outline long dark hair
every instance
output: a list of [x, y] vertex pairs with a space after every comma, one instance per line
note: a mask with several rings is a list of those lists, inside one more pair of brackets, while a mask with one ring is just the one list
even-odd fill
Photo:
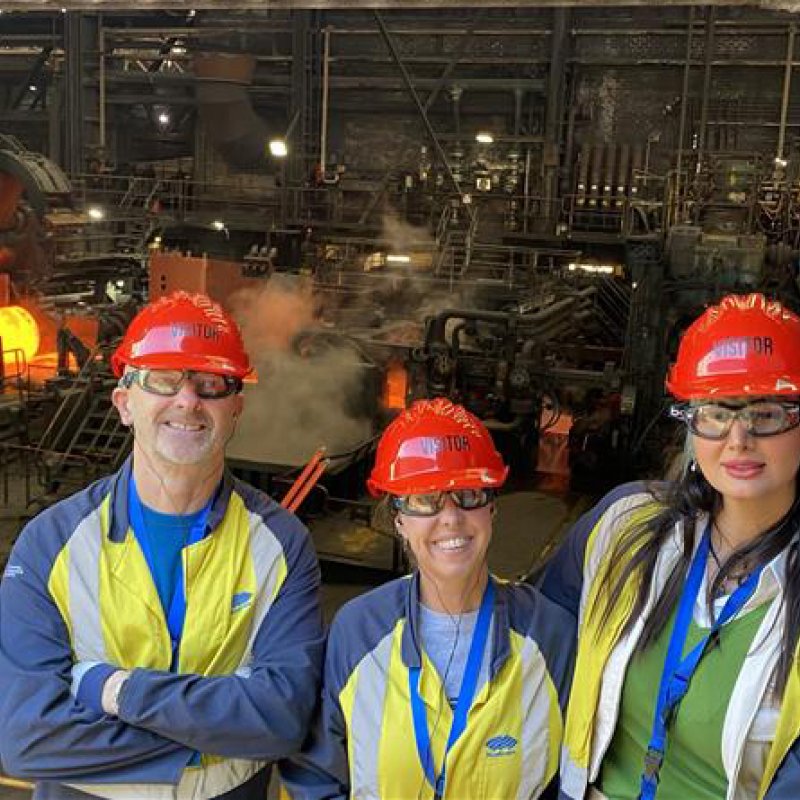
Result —
[[[606, 623], [630, 581], [636, 590], [634, 603], [621, 633], [628, 634], [645, 609], [659, 552], [672, 535], [676, 524], [683, 521], [682, 555], [673, 568], [662, 591], [645, 623], [636, 649], [640, 652], [651, 646], [659, 636], [676, 606], [693, 556], [695, 522], [701, 514], [709, 514], [713, 518], [722, 506], [722, 497], [704, 477], [694, 461], [672, 484], [649, 484], [648, 490], [657, 504], [651, 516], [631, 526], [618, 537], [610, 556], [609, 584], [598, 609]], [[798, 552], [798, 533], [800, 529], [800, 474], [795, 501], [785, 516], [744, 547], [733, 552], [721, 566], [710, 587], [710, 598], [716, 596], [724, 581], [746, 564], [749, 569], [767, 563], [788, 547], [785, 586], [782, 602], [787, 605], [782, 637], [782, 648], [776, 675], [776, 691], [782, 696], [792, 665], [800, 631], [800, 556]]]

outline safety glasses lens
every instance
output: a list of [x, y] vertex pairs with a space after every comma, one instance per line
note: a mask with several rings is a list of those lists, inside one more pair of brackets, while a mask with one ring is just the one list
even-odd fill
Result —
[[185, 378], [185, 372], [178, 370], [140, 370], [137, 374], [139, 383], [142, 388], [151, 393], [166, 396], [177, 394]]
[[446, 496], [450, 496], [457, 507], [466, 511], [478, 509], [487, 506], [493, 497], [493, 493], [489, 490], [481, 489], [462, 489], [445, 492], [439, 492], [407, 495], [394, 498], [395, 509], [411, 516], [432, 516], [438, 513], [444, 508]]
[[226, 396], [232, 393], [235, 389], [235, 385], [233, 381], [225, 376], [211, 373], [201, 372], [194, 372], [189, 374], [195, 391], [198, 396], [202, 398], [217, 398]]
[[142, 388], [151, 393], [162, 396], [173, 396], [178, 393], [185, 380], [190, 380], [197, 396], [203, 399], [216, 399], [228, 396], [241, 390], [241, 381], [231, 377], [208, 372], [171, 370], [156, 370], [142, 369], [135, 373], [137, 380]]
[[714, 403], [707, 403], [672, 411], [672, 415], [685, 421], [692, 433], [703, 438], [712, 439], [723, 439], [728, 435], [735, 420], [740, 420], [748, 434], [758, 437], [766, 437], [780, 434], [797, 426], [800, 422], [800, 410], [797, 405], [777, 402], [757, 402], [738, 407]]

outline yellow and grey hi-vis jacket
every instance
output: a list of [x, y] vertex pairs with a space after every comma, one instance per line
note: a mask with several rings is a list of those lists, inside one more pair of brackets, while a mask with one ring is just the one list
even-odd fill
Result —
[[[621, 633], [634, 599], [634, 584], [629, 584], [610, 616], [589, 613], [608, 584], [607, 576], [616, 539], [630, 525], [644, 522], [660, 509], [647, 487], [640, 482], [622, 485], [610, 493], [578, 521], [550, 563], [539, 585], [543, 592], [579, 618], [579, 639], [574, 681], [566, 720], [559, 800], [583, 800], [588, 795], [588, 786], [598, 778], [604, 757], [614, 734], [627, 666], [635, 650], [643, 626], [682, 551], [684, 524], [694, 524], [696, 547], [708, 517], [690, 523], [681, 521], [657, 558], [650, 595], [642, 614], [626, 637]], [[763, 572], [757, 589], [745, 608], [765, 603], [770, 604], [744, 662], [727, 706], [721, 745], [722, 760], [728, 779], [727, 800], [797, 800], [800, 796], [800, 668], [793, 668], [777, 715], [773, 713], [769, 688], [782, 646], [784, 615], [785, 554], [781, 554]], [[770, 727], [759, 723], [762, 718], [772, 720]]]
[[[417, 750], [409, 693], [409, 668], [421, 666], [419, 692], [426, 709], [434, 761], [438, 774], [453, 715], [439, 676], [420, 645], [418, 627], [418, 576], [396, 580], [346, 604], [336, 617], [330, 633], [326, 659], [321, 712], [306, 748], [298, 758], [278, 764], [286, 793], [295, 800], [432, 798], [433, 790], [424, 777]], [[562, 738], [562, 714], [573, 663], [574, 620], [529, 585], [494, 580], [496, 593], [491, 627], [488, 678], [477, 690], [468, 714], [466, 729], [449, 753], [444, 798], [448, 800], [531, 800], [540, 796], [556, 774]]]
[[[139, 800], [263, 797], [270, 762], [296, 751], [304, 739], [317, 697], [324, 636], [318, 602], [319, 568], [304, 525], [265, 495], [226, 473], [209, 513], [204, 539], [184, 549], [186, 612], [176, 669], [170, 672], [171, 642], [162, 607], [147, 564], [127, 517], [131, 461], [118, 472], [44, 511], [27, 525], [13, 548], [0, 588], [0, 759], [6, 772], [37, 781], [36, 798], [100, 797]], [[70, 693], [73, 666], [97, 661], [134, 671], [122, 689], [118, 719], [83, 707]]]

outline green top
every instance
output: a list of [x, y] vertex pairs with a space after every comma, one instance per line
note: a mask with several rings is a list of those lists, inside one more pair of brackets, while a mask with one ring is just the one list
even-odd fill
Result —
[[[731, 694], [747, 653], [770, 604], [764, 603], [758, 607], [724, 625], [720, 632], [719, 645], [711, 647], [702, 658], [693, 676], [687, 693], [679, 707], [668, 734], [666, 755], [661, 769], [657, 800], [724, 800], [727, 790], [727, 780], [721, 757], [722, 729]], [[654, 711], [665, 658], [675, 619], [675, 611], [650, 649], [632, 658], [625, 676], [619, 718], [610, 747], [602, 763], [598, 786], [609, 800], [627, 800], [638, 797], [645, 752], [651, 736]], [[709, 632], [692, 621], [684, 650], [684, 656]]]

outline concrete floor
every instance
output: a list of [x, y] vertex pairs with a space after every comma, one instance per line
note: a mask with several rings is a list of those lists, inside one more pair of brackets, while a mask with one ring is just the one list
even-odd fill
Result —
[[[587, 508], [591, 501], [587, 496], [571, 494], [566, 490], [564, 481], [555, 476], [537, 479], [537, 490], [509, 491], [499, 498], [493, 538], [489, 552], [490, 570], [502, 578], [516, 578], [528, 573], [547, 555], [558, 542], [567, 526]], [[378, 533], [345, 511], [311, 523], [312, 536], [323, 566], [322, 603], [325, 616], [328, 622], [342, 604], [378, 583], [391, 578], [395, 544], [389, 532]], [[0, 507], [0, 564], [4, 564], [9, 550], [24, 521], [25, 509], [11, 505]], [[22, 800], [31, 796], [30, 791], [0, 785], [0, 800]], [[273, 786], [269, 793], [269, 800], [278, 796]], [[11, 498], [23, 496], [12, 488]]]

